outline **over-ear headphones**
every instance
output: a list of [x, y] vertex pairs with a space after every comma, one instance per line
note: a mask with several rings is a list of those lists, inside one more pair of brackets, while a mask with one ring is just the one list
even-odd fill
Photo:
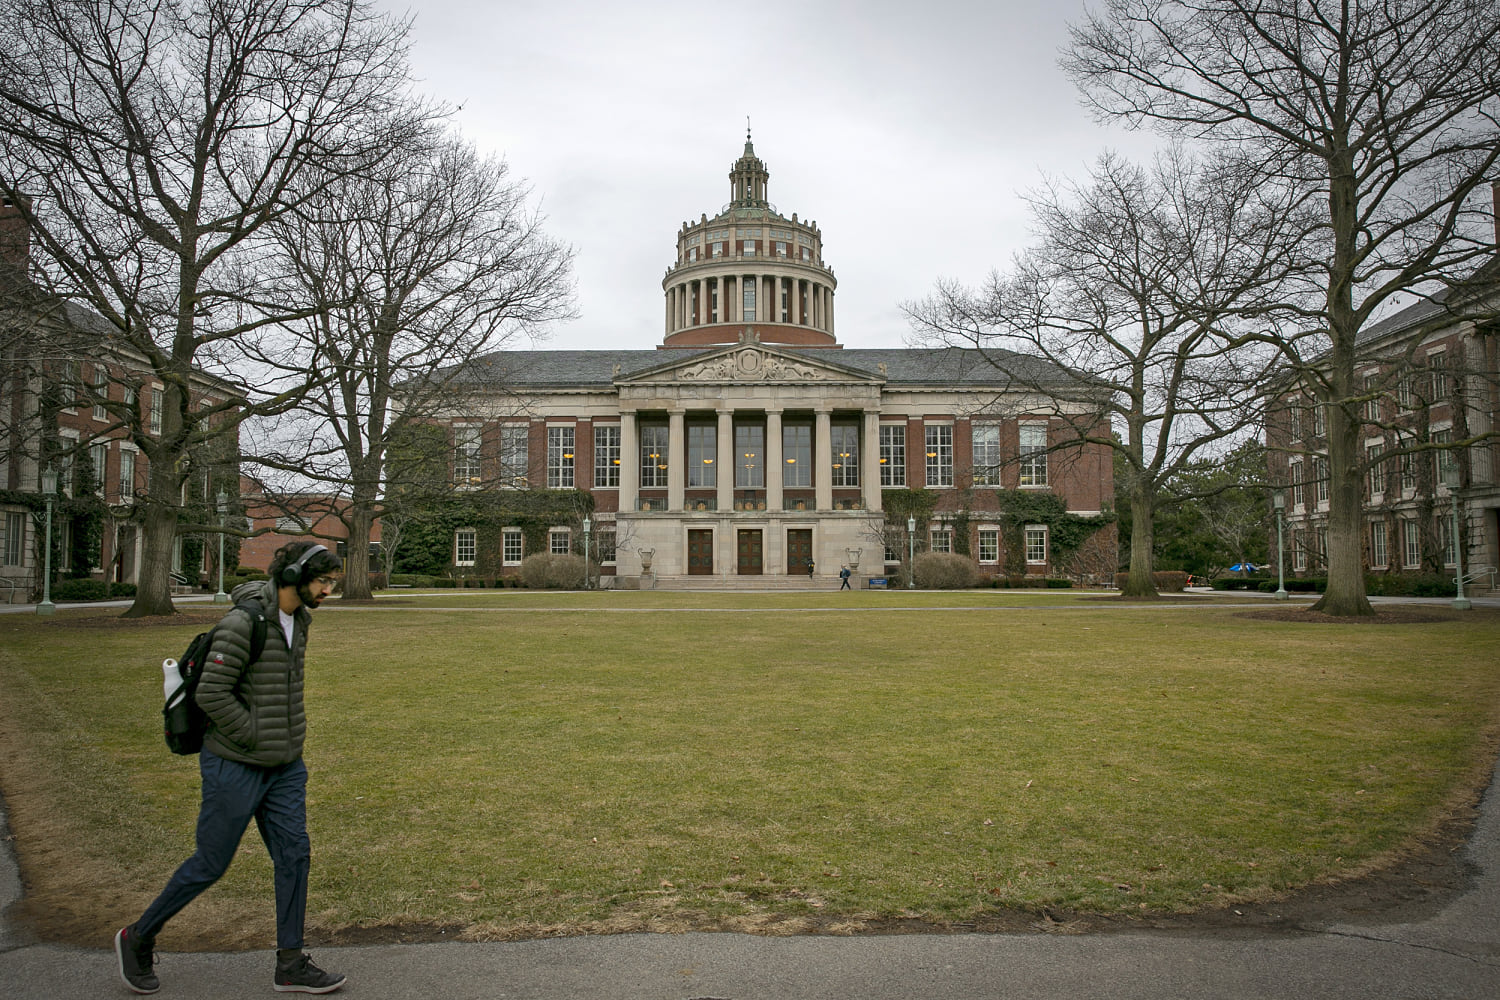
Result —
[[304, 565], [316, 554], [328, 551], [324, 545], [314, 544], [307, 549], [295, 562], [283, 568], [280, 572], [278, 582], [284, 586], [295, 586], [300, 584]]

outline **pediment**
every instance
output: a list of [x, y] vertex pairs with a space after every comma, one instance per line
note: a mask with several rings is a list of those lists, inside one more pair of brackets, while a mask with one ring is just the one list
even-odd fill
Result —
[[810, 383], [880, 383], [882, 379], [856, 369], [780, 350], [754, 342], [739, 344], [666, 364], [619, 379], [618, 385], [671, 383], [710, 384], [762, 383], [769, 384]]

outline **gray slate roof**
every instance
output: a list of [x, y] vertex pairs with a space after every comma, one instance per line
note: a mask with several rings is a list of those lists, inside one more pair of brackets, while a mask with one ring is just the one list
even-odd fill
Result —
[[[772, 350], [861, 372], [895, 386], [939, 385], [1004, 387], [1012, 380], [985, 355], [1005, 356], [1005, 364], [1028, 379], [1061, 384], [1077, 382], [1067, 371], [1040, 360], [1006, 352], [986, 352], [963, 348], [874, 349], [776, 348]], [[722, 351], [725, 347], [634, 350], [576, 350], [502, 351], [473, 360], [457, 373], [451, 384], [458, 387], [486, 388], [610, 387], [615, 380], [696, 356]]]

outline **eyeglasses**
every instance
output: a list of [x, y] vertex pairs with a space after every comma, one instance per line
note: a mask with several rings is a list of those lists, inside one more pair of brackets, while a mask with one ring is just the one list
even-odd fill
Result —
[[324, 575], [316, 578], [315, 582], [327, 588], [332, 589], [337, 583], [336, 577]]

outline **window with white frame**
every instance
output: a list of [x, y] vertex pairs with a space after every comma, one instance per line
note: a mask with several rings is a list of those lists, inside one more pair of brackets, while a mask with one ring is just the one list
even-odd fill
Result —
[[951, 424], [927, 424], [925, 428], [926, 460], [926, 487], [931, 488], [952, 487], [954, 483], [953, 476], [953, 428]]
[[775, 244], [775, 252], [776, 256], [784, 258], [788, 256], [787, 249], [787, 243], [783, 241], [777, 241]]
[[[107, 367], [100, 365], [95, 365], [93, 369], [92, 388], [92, 395], [97, 400], [107, 399], [109, 378]], [[107, 408], [100, 402], [94, 402], [92, 416], [94, 420], [99, 421], [107, 420], [109, 416]]]
[[574, 461], [575, 427], [571, 425], [547, 427], [547, 485], [549, 489], [565, 489], [574, 487]]
[[665, 424], [643, 424], [640, 428], [640, 487], [645, 488], [662, 488], [667, 486], [670, 457], [668, 445], [669, 437], [669, 427]]
[[621, 439], [621, 430], [619, 424], [595, 424], [594, 429], [594, 487], [601, 488], [619, 487], [619, 482]]
[[1318, 457], [1313, 460], [1313, 470], [1315, 478], [1315, 498], [1317, 503], [1328, 503], [1330, 484], [1328, 461], [1322, 457]]
[[1364, 394], [1368, 397], [1363, 405], [1363, 415], [1366, 421], [1373, 422], [1378, 422], [1380, 418], [1380, 402], [1377, 388], [1378, 384], [1378, 375], [1366, 375], [1363, 379]]
[[1371, 566], [1375, 568], [1385, 568], [1388, 564], [1388, 537], [1387, 522], [1383, 520], [1371, 521], [1370, 528], [1371, 536]]
[[1299, 441], [1302, 437], [1302, 405], [1300, 399], [1293, 398], [1288, 408], [1288, 433], [1290, 441]]
[[1444, 402], [1450, 397], [1452, 385], [1448, 375], [1448, 361], [1445, 351], [1427, 355], [1427, 366], [1429, 370], [1430, 380], [1428, 389], [1430, 401], [1434, 404]]
[[595, 560], [601, 564], [614, 564], [616, 560], [616, 530], [612, 528], [602, 528], [594, 534], [594, 543], [596, 547]]
[[1027, 525], [1024, 530], [1024, 542], [1026, 562], [1031, 565], [1038, 565], [1047, 563], [1048, 535], [1048, 528], [1044, 525]]
[[148, 421], [149, 432], [154, 435], [162, 434], [164, 401], [163, 390], [154, 387], [150, 393], [150, 409]]
[[756, 251], [756, 241], [752, 239], [743, 240], [743, 255], [747, 257], [754, 256]]
[[1367, 476], [1369, 491], [1372, 496], [1384, 494], [1386, 482], [1385, 464], [1381, 457], [1384, 451], [1384, 444], [1371, 444], [1366, 447], [1367, 460], [1369, 467]]
[[978, 559], [981, 564], [990, 564], [997, 563], [999, 558], [999, 528], [982, 526], [978, 530]]
[[[742, 321], [749, 322], [755, 321], [756, 297], [756, 278], [748, 276], [741, 279], [742, 293]], [[753, 253], [753, 241], [748, 243], [749, 253]]]
[[1312, 406], [1313, 418], [1313, 432], [1315, 437], [1321, 438], [1326, 435], [1326, 411], [1323, 404], [1315, 401]]
[[1404, 565], [1409, 568], [1417, 568], [1420, 564], [1420, 535], [1418, 522], [1413, 519], [1404, 519], [1402, 523]]
[[61, 384], [62, 401], [66, 404], [63, 408], [63, 412], [72, 413], [82, 393], [81, 389], [80, 364], [75, 360], [66, 360], [63, 365]]
[[477, 425], [454, 425], [454, 483], [461, 485], [470, 485], [480, 482], [480, 461], [481, 427]]
[[568, 555], [571, 550], [571, 533], [569, 528], [551, 528], [549, 532], [549, 552], [554, 555]]
[[1313, 533], [1317, 565], [1326, 568], [1327, 564], [1328, 540], [1328, 529], [1324, 527], [1315, 528]]
[[946, 527], [931, 527], [930, 532], [929, 548], [931, 552], [948, 553], [953, 552], [953, 529]]
[[1303, 506], [1305, 501], [1303, 485], [1304, 481], [1302, 463], [1298, 461], [1294, 461], [1289, 464], [1289, 474], [1291, 482], [1292, 496], [1291, 504], [1295, 509]]
[[1293, 566], [1295, 571], [1301, 572], [1307, 569], [1308, 561], [1305, 537], [1305, 533], [1294, 529], [1291, 533], [1290, 544], [1293, 554]]
[[686, 427], [688, 463], [686, 485], [690, 488], [707, 488], [716, 486], [716, 474], [715, 470], [717, 439], [717, 427], [712, 424], [701, 424], [693, 423]]
[[992, 486], [1000, 486], [1000, 474], [999, 470], [1001, 462], [1000, 441], [1000, 426], [996, 423], [973, 423], [972, 428], [972, 481], [975, 486], [987, 485]]
[[523, 534], [521, 528], [509, 527], [502, 529], [502, 564], [508, 566], [520, 565], [523, 558]]
[[22, 512], [7, 512], [5, 517], [4, 564], [8, 566], [23, 566], [26, 515]]
[[711, 244], [711, 256], [715, 258], [721, 257], [723, 254], [723, 249], [724, 245], [723, 241], [716, 241]]
[[90, 464], [93, 477], [95, 493], [102, 496], [105, 492], [108, 449], [107, 444], [97, 443], [90, 446]]
[[1444, 553], [1443, 558], [1445, 566], [1453, 566], [1456, 561], [1456, 554], [1454, 550], [1452, 524], [1451, 519], [1440, 516], [1437, 521], [1439, 546]]
[[500, 425], [500, 440], [501, 482], [505, 485], [519, 488], [527, 485], [529, 473], [529, 424], [512, 422]]
[[906, 459], [905, 452], [906, 424], [881, 424], [879, 428], [879, 462], [882, 487], [903, 488], [906, 484]]
[[860, 484], [859, 471], [859, 428], [856, 424], [834, 423], [830, 427], [832, 460], [831, 485], [835, 487], [855, 487]]
[[75, 449], [79, 446], [76, 432], [65, 429], [60, 432], [59, 444], [62, 450], [55, 456], [54, 461], [58, 477], [58, 488], [61, 494], [71, 498], [74, 494], [76, 479], [74, 464]]
[[1400, 411], [1409, 411], [1415, 408], [1416, 395], [1415, 378], [1410, 375], [1399, 380], [1397, 388], [1397, 401]]
[[1434, 454], [1435, 483], [1452, 485], [1458, 480], [1458, 471], [1457, 452], [1449, 447], [1453, 439], [1452, 428], [1446, 428], [1432, 432], [1431, 437], [1433, 444], [1440, 447]]
[[120, 453], [119, 476], [119, 497], [122, 502], [132, 499], [134, 494], [136, 456], [134, 451], [123, 448]]
[[807, 423], [783, 423], [783, 487], [802, 488], [812, 487], [812, 425]]
[[[1416, 456], [1409, 452], [1400, 457], [1401, 477], [1401, 490], [1410, 492], [1416, 489]], [[1398, 447], [1409, 448], [1414, 443], [1410, 437], [1398, 441]]]
[[1028, 486], [1039, 487], [1048, 485], [1047, 450], [1047, 424], [1034, 422], [1019, 424], [1020, 486]]
[[472, 528], [459, 528], [455, 533], [454, 564], [461, 567], [475, 565], [477, 550], [477, 530]]

